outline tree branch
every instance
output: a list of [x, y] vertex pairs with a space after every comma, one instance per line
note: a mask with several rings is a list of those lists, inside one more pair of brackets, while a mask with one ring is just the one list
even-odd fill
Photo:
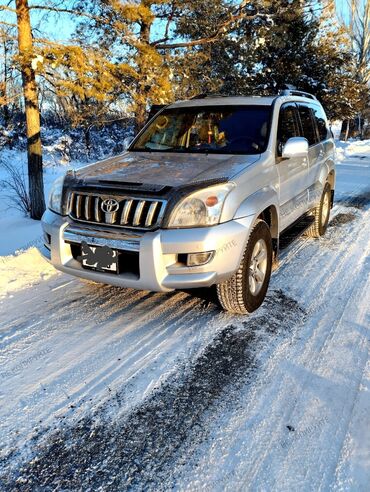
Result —
[[0, 24], [11, 27], [16, 27], [16, 24], [9, 23], [5, 21], [0, 20]]
[[72, 15], [79, 17], [84, 17], [88, 19], [96, 21], [99, 24], [109, 25], [113, 29], [115, 29], [121, 33], [122, 33], [122, 39], [128, 43], [135, 44], [135, 40], [132, 35], [127, 29], [126, 25], [122, 23], [117, 23], [114, 25], [108, 20], [101, 17], [84, 12], [78, 11], [72, 9], [55, 7], [53, 6], [33, 5], [28, 8], [35, 10], [41, 10], [58, 13], [64, 13]]
[[271, 18], [271, 14], [257, 14], [249, 15], [246, 13], [241, 13], [237, 15], [234, 15], [228, 20], [221, 24], [215, 33], [209, 36], [190, 41], [178, 42], [179, 43], [162, 44], [162, 40], [155, 41], [150, 44], [158, 49], [170, 49], [183, 48], [202, 45], [212, 43], [217, 41], [221, 38], [226, 35], [228, 31], [227, 28], [231, 25], [239, 21], [244, 19], [253, 20], [257, 18]]
[[8, 11], [14, 13], [16, 13], [16, 9], [11, 8], [8, 6], [0, 6], [0, 11]]
[[65, 13], [77, 16], [84, 17], [101, 22], [103, 22], [101, 18], [88, 13], [74, 10], [75, 9], [62, 8], [44, 5], [30, 5], [29, 8], [31, 10], [45, 10], [50, 12]]

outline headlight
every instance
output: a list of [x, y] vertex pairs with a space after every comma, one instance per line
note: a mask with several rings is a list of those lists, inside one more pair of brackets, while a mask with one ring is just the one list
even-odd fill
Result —
[[53, 211], [59, 214], [62, 214], [62, 195], [64, 179], [64, 175], [56, 179], [52, 185], [51, 190], [49, 196], [49, 200], [48, 207]]
[[182, 199], [175, 207], [170, 216], [168, 226], [170, 228], [182, 228], [198, 226], [199, 227], [213, 225], [219, 223], [225, 198], [234, 186], [232, 182], [219, 185], [213, 186], [195, 192]]

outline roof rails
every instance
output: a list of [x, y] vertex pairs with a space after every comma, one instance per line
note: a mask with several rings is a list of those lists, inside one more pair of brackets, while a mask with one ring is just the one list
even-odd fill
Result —
[[[292, 86], [286, 85], [283, 90], [280, 91], [279, 96], [291, 96], [289, 95], [305, 97], [310, 99], [317, 100], [316, 96], [307, 92], [301, 91], [296, 89]], [[219, 98], [234, 97], [230, 94], [208, 93], [201, 93], [190, 98], [189, 100], [201, 99], [212, 98], [216, 98], [221, 97]], [[261, 97], [259, 96], [249, 95], [248, 97]], [[234, 96], [235, 97], [243, 97], [241, 96]]]
[[309, 98], [315, 100], [317, 100], [316, 96], [315, 96], [312, 94], [302, 91], [294, 89], [285, 89], [281, 91], [279, 95], [282, 96], [299, 96]]
[[216, 93], [201, 93], [190, 98], [189, 100], [200, 99], [210, 98], [219, 97], [230, 97], [229, 95]]

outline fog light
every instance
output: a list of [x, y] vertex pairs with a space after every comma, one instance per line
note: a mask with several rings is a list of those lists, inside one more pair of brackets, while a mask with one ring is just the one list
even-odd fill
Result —
[[187, 257], [187, 266], [198, 266], [203, 265], [207, 263], [213, 258], [214, 252], [215, 251], [208, 251], [210, 252], [192, 253], [188, 254]]

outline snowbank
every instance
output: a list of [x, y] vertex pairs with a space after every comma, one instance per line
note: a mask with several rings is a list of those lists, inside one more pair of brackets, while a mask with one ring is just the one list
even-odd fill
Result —
[[346, 142], [342, 141], [336, 141], [337, 157], [339, 162], [349, 158], [351, 159], [356, 158], [368, 158], [370, 153], [370, 140], [365, 140], [361, 141], [357, 140], [350, 140]]
[[24, 289], [49, 278], [57, 273], [55, 269], [43, 258], [38, 250], [35, 246], [31, 247], [26, 251], [14, 256], [0, 256], [0, 299], [6, 297], [11, 296], [13, 292]]

